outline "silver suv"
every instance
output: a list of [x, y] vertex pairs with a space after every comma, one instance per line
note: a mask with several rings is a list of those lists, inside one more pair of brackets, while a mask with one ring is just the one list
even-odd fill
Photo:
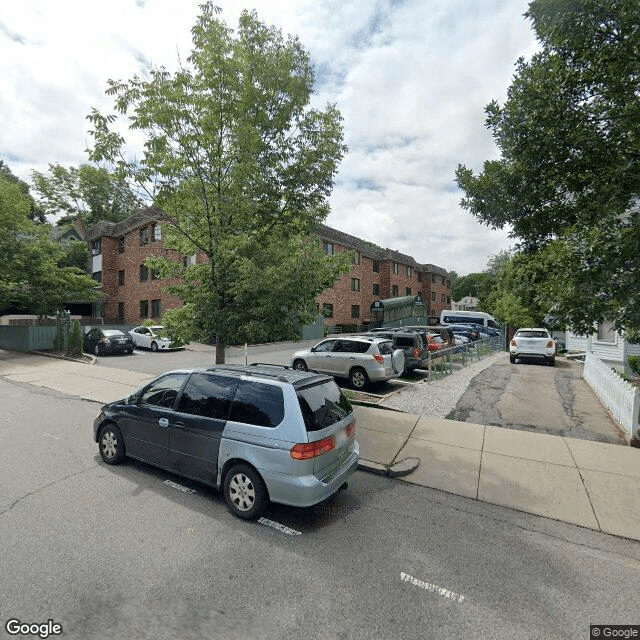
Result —
[[93, 434], [103, 461], [115, 465], [128, 456], [200, 482], [222, 489], [228, 508], [240, 518], [253, 519], [261, 516], [270, 501], [300, 507], [312, 506], [326, 499], [344, 487], [359, 465], [359, 447], [355, 439], [355, 418], [351, 405], [331, 377], [316, 373], [307, 373], [273, 365], [219, 366], [202, 369], [173, 371], [162, 375], [129, 397], [103, 406], [93, 425]]
[[363, 389], [373, 382], [380, 382], [399, 377], [404, 370], [405, 358], [402, 350], [394, 348], [392, 340], [370, 336], [346, 336], [324, 340], [310, 349], [298, 351], [294, 354], [291, 363], [295, 369], [305, 371], [309, 369], [329, 374], [335, 377], [348, 379], [354, 388]]

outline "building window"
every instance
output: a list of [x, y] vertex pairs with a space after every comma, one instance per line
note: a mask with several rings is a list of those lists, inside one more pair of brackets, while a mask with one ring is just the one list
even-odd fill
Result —
[[148, 227], [144, 227], [139, 230], [140, 242], [140, 246], [143, 246], [149, 243], [149, 229]]
[[434, 273], [432, 273], [431, 276], [432, 283], [435, 283], [436, 281], [436, 274]]
[[102, 252], [102, 245], [101, 238], [97, 239], [92, 242], [92, 254], [93, 256], [100, 255]]
[[375, 260], [373, 260], [373, 272], [375, 273], [379, 273], [380, 271], [380, 262]]
[[380, 292], [379, 284], [373, 284], [373, 295], [374, 295], [378, 296]]
[[407, 287], [406, 290], [406, 295], [409, 296], [412, 294], [412, 291], [410, 287]]
[[352, 264], [356, 265], [360, 264], [360, 255], [358, 252], [354, 252], [356, 253], [352, 256]]
[[351, 287], [353, 291], [360, 291], [360, 279], [356, 278], [352, 278], [351, 280], [352, 284], [352, 287]]
[[161, 240], [161, 234], [160, 227], [161, 226], [156, 223], [151, 224], [151, 228], [150, 241], [152, 242], [156, 242], [160, 240]]
[[422, 273], [418, 272], [417, 275], [417, 279], [418, 283], [422, 283]]
[[393, 285], [392, 290], [392, 297], [398, 297], [399, 295], [399, 290], [397, 285]]
[[125, 317], [125, 303], [123, 302], [118, 302], [118, 318], [123, 321]]
[[409, 277], [413, 276], [412, 275], [412, 267], [410, 266], [406, 266], [406, 275]]
[[333, 304], [327, 303], [323, 303], [322, 308], [322, 315], [326, 318], [332, 318], [333, 316]]
[[102, 271], [92, 272], [92, 279], [97, 282], [102, 282]]
[[399, 272], [399, 264], [394, 262], [393, 265], [393, 272], [394, 274], [398, 274]]
[[125, 271], [123, 270], [119, 270], [118, 273], [118, 284], [119, 286], [123, 286], [125, 283]]
[[333, 254], [334, 252], [334, 247], [332, 243], [327, 242], [323, 242], [323, 251], [328, 254]]
[[446, 301], [446, 296], [447, 295], [443, 294], [442, 293], [441, 298], [442, 303], [445, 303]]
[[124, 253], [125, 249], [125, 236], [122, 236], [118, 238], [118, 253], [120, 254]]
[[448, 290], [449, 289], [451, 288], [451, 281], [449, 280], [448, 279], [446, 285]]
[[443, 287], [446, 283], [446, 279], [445, 276], [443, 276], [442, 275], [441, 280]]
[[149, 277], [149, 273], [148, 268], [144, 265], [140, 265], [140, 282], [147, 282]]
[[152, 280], [157, 280], [159, 277], [158, 273], [155, 269], [151, 269], [150, 273], [151, 279]]
[[147, 318], [149, 314], [149, 308], [148, 301], [146, 300], [141, 300], [140, 303], [140, 317], [143, 318]]
[[161, 299], [151, 300], [151, 311], [152, 317], [157, 318], [161, 317]]
[[360, 306], [358, 305], [352, 305], [351, 308], [351, 318], [359, 318], [360, 316]]
[[436, 293], [434, 292], [431, 293], [431, 298], [432, 302], [435, 302], [436, 298]]

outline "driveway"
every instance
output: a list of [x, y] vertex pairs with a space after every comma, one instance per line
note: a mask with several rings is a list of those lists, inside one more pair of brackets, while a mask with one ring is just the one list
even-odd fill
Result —
[[448, 417], [461, 421], [598, 441], [616, 444], [626, 444], [621, 432], [582, 377], [583, 364], [564, 358], [556, 358], [556, 367], [547, 367], [534, 362], [520, 362], [513, 364], [503, 361], [486, 369], [474, 378]]

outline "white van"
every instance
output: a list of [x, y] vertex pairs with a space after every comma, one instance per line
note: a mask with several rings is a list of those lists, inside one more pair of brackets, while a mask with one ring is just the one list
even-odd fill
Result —
[[478, 311], [464, 311], [442, 310], [440, 318], [440, 325], [457, 324], [478, 324], [487, 327], [491, 327], [497, 329], [501, 327], [490, 314]]

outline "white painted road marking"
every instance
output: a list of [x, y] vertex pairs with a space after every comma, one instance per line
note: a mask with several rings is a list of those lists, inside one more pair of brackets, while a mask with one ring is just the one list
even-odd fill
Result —
[[188, 494], [196, 493], [196, 491], [187, 487], [181, 485], [172, 481], [168, 479], [164, 481], [164, 484]]
[[416, 578], [404, 572], [400, 572], [401, 581], [410, 583], [418, 587], [441, 596], [452, 600], [455, 602], [462, 603], [465, 598], [461, 595], [440, 586], [419, 580]]
[[286, 526], [266, 518], [262, 517], [258, 519], [258, 523], [268, 526], [288, 535], [295, 536], [301, 535], [301, 532], [297, 531]]

